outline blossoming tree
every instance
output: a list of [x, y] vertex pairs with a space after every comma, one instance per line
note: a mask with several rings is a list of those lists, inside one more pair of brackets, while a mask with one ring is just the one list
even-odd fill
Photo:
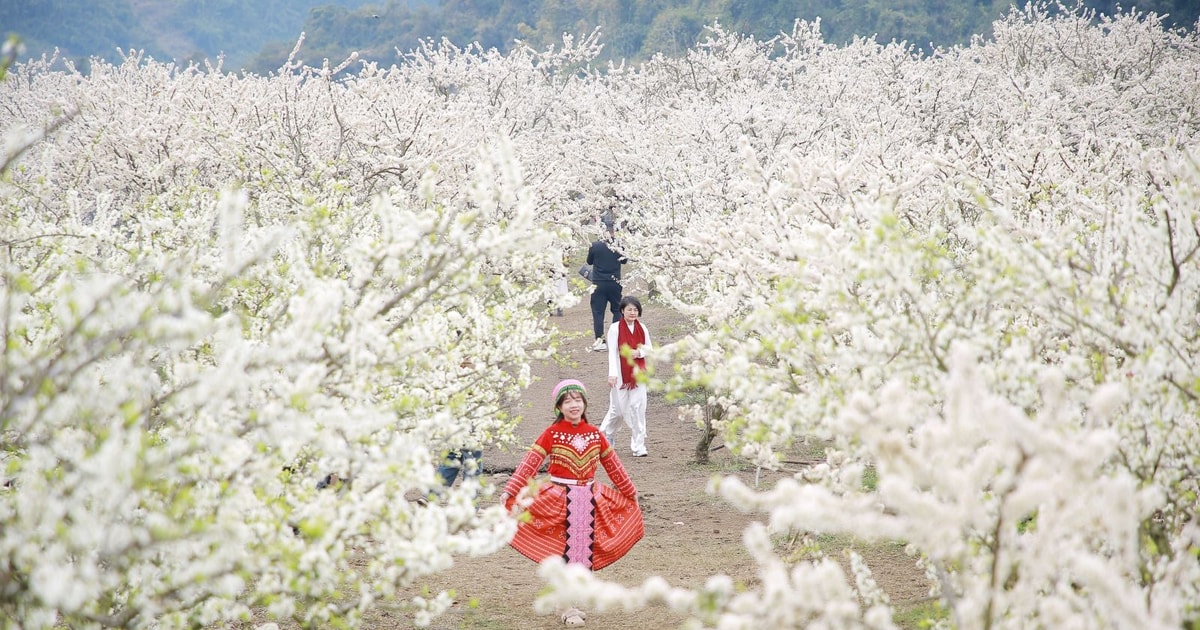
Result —
[[[675, 92], [653, 91], [664, 112], [706, 105], [705, 125], [679, 124], [704, 135], [688, 175], [657, 189], [647, 178], [636, 186], [686, 218], [661, 210], [644, 222], [649, 260], [663, 269], [656, 284], [677, 305], [712, 324], [659, 357], [682, 365], [664, 388], [702, 387], [723, 407], [725, 438], [744, 456], [769, 467], [798, 439], [827, 444], [828, 462], [760, 495], [729, 479], [715, 486], [733, 503], [768, 514], [773, 531], [850, 534], [871, 541], [905, 541], [931, 575], [932, 587], [956, 627], [1101, 626], [1175, 627], [1197, 615], [1195, 454], [1197, 450], [1195, 367], [1198, 238], [1195, 91], [1180, 94], [1180, 77], [1196, 77], [1195, 35], [1164, 31], [1151, 16], [1053, 15], [1032, 7], [997, 24], [997, 39], [923, 60], [900, 45], [827, 46], [810, 26], [777, 41], [784, 54], [770, 55], [771, 46], [718, 32], [707, 47], [645, 73], [689, 78]], [[764, 529], [747, 537], [762, 565], [763, 588], [741, 595], [720, 579], [704, 594], [673, 592], [661, 584], [609, 592], [611, 600], [660, 598], [720, 627], [790, 627], [819, 621], [836, 626], [888, 627], [890, 619], [865, 566], [831, 593], [829, 562], [820, 556], [805, 562], [773, 555]], [[879, 482], [863, 488], [868, 468]]]
[[[614, 191], [630, 252], [664, 301], [698, 319], [700, 331], [661, 351], [657, 364], [679, 366], [652, 384], [667, 391], [702, 388], [725, 410], [720, 430], [741, 456], [768, 467], [800, 440], [823, 444], [827, 461], [767, 490], [716, 479], [712, 489], [765, 520], [745, 534], [762, 580], [749, 590], [718, 576], [694, 592], [659, 581], [623, 588], [550, 561], [543, 569], [556, 597], [608, 606], [664, 601], [706, 627], [893, 627], [888, 601], [857, 557], [850, 575], [818, 551], [794, 557], [773, 545], [772, 533], [836, 533], [907, 544], [954, 627], [1175, 627], [1197, 619], [1196, 527], [1198, 228], [1200, 41], [1144, 15], [1097, 16], [1032, 6], [997, 23], [994, 39], [924, 57], [903, 44], [825, 44], [815, 23], [761, 42], [713, 27], [711, 39], [681, 58], [596, 70], [597, 35], [545, 51], [496, 52], [429, 44], [397, 68], [290, 64], [272, 77], [241, 76], [128, 56], [118, 65], [94, 62], [88, 76], [39, 64], [11, 68], [0, 94], [0, 126], [5, 132], [0, 203], [0, 361], [0, 611], [12, 627], [192, 627], [248, 619], [254, 611], [309, 626], [356, 625], [369, 608], [398, 599], [425, 623], [450, 604], [445, 593], [413, 598], [414, 587], [462, 553], [491, 553], [510, 538], [514, 524], [495, 508], [475, 510], [476, 483], [431, 502], [432, 463], [449, 449], [513, 441], [509, 402], [529, 381], [529, 360], [553, 348], [541, 310], [561, 261], [549, 253], [576, 244]], [[340, 481], [320, 491], [314, 481], [331, 473]]]

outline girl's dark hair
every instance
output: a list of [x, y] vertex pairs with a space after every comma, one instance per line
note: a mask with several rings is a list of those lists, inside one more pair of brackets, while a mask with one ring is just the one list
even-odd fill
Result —
[[631, 305], [635, 306], [637, 309], [639, 318], [642, 315], [643, 311], [642, 305], [636, 297], [630, 296], [625, 296], [620, 301], [618, 311], [622, 312], [626, 306]]

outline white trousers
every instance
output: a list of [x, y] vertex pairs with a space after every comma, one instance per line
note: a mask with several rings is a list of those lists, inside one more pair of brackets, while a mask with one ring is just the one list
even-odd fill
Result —
[[648, 453], [645, 446], [646, 426], [647, 389], [645, 385], [639, 385], [632, 389], [623, 389], [619, 387], [610, 388], [610, 400], [609, 408], [599, 428], [605, 435], [609, 442], [615, 446], [614, 439], [620, 427], [616, 419], [621, 418], [631, 431], [631, 451], [636, 455]]

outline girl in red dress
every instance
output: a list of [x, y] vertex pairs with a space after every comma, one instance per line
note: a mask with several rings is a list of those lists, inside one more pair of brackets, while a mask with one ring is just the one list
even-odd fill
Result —
[[[625, 555], [644, 534], [644, 525], [635, 487], [613, 448], [601, 432], [586, 420], [586, 389], [579, 380], [569, 379], [559, 383], [554, 390], [555, 420], [538, 438], [505, 486], [501, 498], [507, 508], [511, 509], [519, 492], [526, 488], [534, 499], [527, 509], [529, 517], [521, 519], [511, 546], [535, 562], [556, 556], [597, 571]], [[573, 607], [561, 617], [566, 625], [583, 625], [586, 614]], [[547, 457], [549, 477], [548, 483], [530, 482]], [[596, 468], [602, 464], [613, 487], [595, 481]]]

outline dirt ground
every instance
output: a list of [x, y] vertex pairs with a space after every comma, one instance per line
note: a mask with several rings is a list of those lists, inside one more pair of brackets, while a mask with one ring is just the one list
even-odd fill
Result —
[[[678, 411], [658, 395], [650, 395], [647, 417], [647, 458], [632, 458], [627, 427], [616, 436], [618, 453], [638, 489], [645, 520], [645, 537], [623, 558], [598, 573], [602, 578], [632, 587], [657, 574], [674, 586], [698, 587], [714, 574], [727, 574], [740, 583], [754, 585], [757, 581], [753, 565], [741, 542], [743, 529], [753, 521], [766, 519], [763, 514], [743, 514], [704, 491], [713, 474], [734, 474], [753, 484], [756, 470], [739, 462], [716, 440], [709, 465], [694, 464], [694, 452], [702, 432], [692, 423], [680, 419]], [[494, 629], [548, 629], [565, 627], [556, 615], [537, 615], [532, 602], [544, 585], [536, 574], [536, 565], [509, 547], [489, 557], [459, 559], [452, 569], [424, 581], [433, 588], [454, 590], [456, 603], [452, 609], [430, 627], [441, 630]], [[524, 444], [531, 444], [547, 423], [553, 385], [563, 378], [582, 379], [589, 391], [588, 418], [598, 424], [607, 409], [607, 353], [587, 351], [592, 341], [590, 308], [585, 300], [552, 320], [567, 337], [557, 360], [534, 365], [535, 382], [524, 394], [516, 410], [525, 418], [518, 430]], [[857, 548], [874, 570], [876, 579], [898, 610], [911, 609], [925, 599], [928, 587], [920, 573], [898, 545]], [[685, 618], [660, 605], [634, 612], [620, 610], [588, 611], [587, 628], [619, 629], [680, 627]], [[667, 344], [686, 333], [687, 321], [643, 299], [645, 322], [655, 345]], [[497, 484], [503, 484], [524, 453], [493, 450], [484, 452], [484, 471]], [[367, 620], [366, 627], [392, 629], [412, 627], [409, 620], [380, 610]], [[769, 488], [783, 473], [761, 472], [760, 486]]]

